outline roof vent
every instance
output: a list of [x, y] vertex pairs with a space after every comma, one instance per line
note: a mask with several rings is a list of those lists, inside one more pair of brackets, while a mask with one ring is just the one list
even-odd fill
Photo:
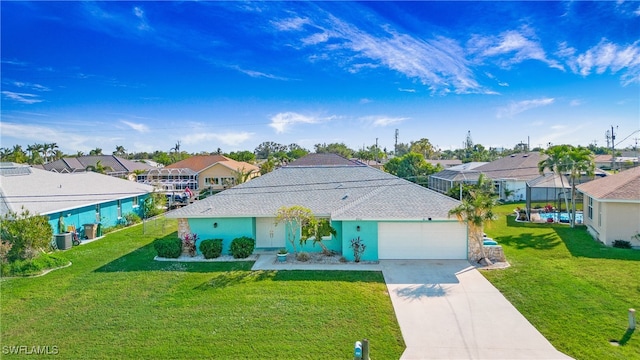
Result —
[[523, 157], [525, 157], [525, 158], [529, 156], [529, 154], [524, 154]]
[[349, 196], [349, 194], [345, 194], [342, 198], [342, 200], [346, 200]]

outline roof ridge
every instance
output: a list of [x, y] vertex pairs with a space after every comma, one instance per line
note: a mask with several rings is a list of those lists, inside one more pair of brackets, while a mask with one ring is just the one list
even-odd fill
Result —
[[383, 184], [377, 188], [355, 200], [342, 206], [335, 210], [331, 213], [331, 217], [337, 216], [343, 213], [357, 205], [358, 205], [369, 199], [379, 193], [385, 190], [385, 186], [389, 185], [389, 183], [402, 179], [389, 178], [386, 182], [388, 183]]

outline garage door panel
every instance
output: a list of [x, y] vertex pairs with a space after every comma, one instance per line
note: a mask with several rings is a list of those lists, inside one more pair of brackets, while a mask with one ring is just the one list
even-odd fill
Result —
[[380, 259], [467, 259], [467, 249], [466, 228], [460, 223], [428, 223], [424, 222], [416, 223], [383, 223], [378, 225], [378, 251]]

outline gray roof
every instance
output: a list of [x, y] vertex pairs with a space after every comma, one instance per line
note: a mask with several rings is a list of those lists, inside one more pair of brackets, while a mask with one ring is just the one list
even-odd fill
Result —
[[441, 219], [448, 219], [448, 211], [460, 204], [457, 200], [368, 166], [349, 166], [283, 167], [272, 172], [167, 214], [171, 218], [242, 217], [274, 217], [279, 207], [299, 205], [309, 208], [316, 216], [328, 216], [337, 220], [362, 219], [362, 220]]
[[0, 167], [0, 215], [4, 215], [8, 211], [20, 212], [22, 205], [32, 213], [44, 215], [92, 205], [146, 194], [153, 191], [153, 186], [146, 185], [92, 172], [86, 172], [70, 174], [63, 174], [17, 165]]
[[90, 156], [71, 157], [63, 158], [43, 165], [45, 170], [54, 171], [61, 173], [76, 172], [84, 172], [88, 166], [93, 166], [95, 167], [98, 161], [107, 169], [106, 173], [130, 173], [139, 170], [149, 170], [154, 169], [154, 167], [142, 162], [136, 162], [132, 161], [112, 155], [88, 155]]
[[494, 180], [507, 179], [511, 179], [528, 181], [536, 178], [540, 176], [538, 165], [540, 161], [546, 158], [546, 155], [542, 155], [538, 152], [530, 152], [526, 153], [522, 153], [512, 154], [476, 168], [475, 170], [479, 171], [486, 175], [489, 178]]
[[286, 165], [290, 167], [301, 166], [359, 166], [363, 164], [357, 160], [353, 159], [348, 159], [341, 156], [337, 154], [329, 153], [310, 153]]
[[527, 182], [527, 186], [534, 188], [571, 188], [570, 182], [564, 175], [560, 175], [553, 173], [545, 173], [545, 174]]

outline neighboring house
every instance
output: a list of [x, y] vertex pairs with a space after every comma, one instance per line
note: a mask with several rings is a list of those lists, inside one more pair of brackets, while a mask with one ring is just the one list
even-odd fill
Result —
[[430, 159], [426, 159], [425, 161], [430, 164], [434, 166], [440, 165], [445, 169], [447, 169], [456, 166], [462, 165], [462, 161], [460, 160], [454, 159], [448, 160], [450, 159], [440, 159], [436, 160]]
[[42, 165], [42, 168], [46, 170], [61, 173], [72, 173], [90, 171], [96, 171], [98, 167], [102, 167], [106, 175], [128, 179], [134, 181], [136, 180], [136, 173], [147, 171], [155, 168], [142, 162], [135, 162], [112, 155], [89, 155], [91, 156], [70, 157], [64, 158]]
[[[275, 225], [275, 217], [279, 208], [299, 205], [310, 209], [316, 217], [328, 219], [337, 232], [336, 236], [322, 241], [326, 246], [352, 261], [354, 256], [350, 241], [359, 238], [367, 246], [361, 260], [372, 261], [383, 259], [466, 259], [468, 255], [467, 226], [448, 216], [448, 212], [461, 203], [456, 200], [392, 175], [365, 165], [352, 164], [303, 166], [304, 162], [312, 160], [302, 158], [298, 165], [294, 163], [180, 209], [168, 213], [166, 217], [179, 219], [179, 235], [196, 232], [200, 239], [223, 238], [224, 253], [228, 252], [231, 240], [242, 235], [256, 239], [256, 249], [271, 249], [286, 248], [292, 252], [291, 244], [285, 238], [285, 224]], [[319, 246], [313, 247], [311, 240], [303, 247], [295, 245], [305, 251], [321, 251]]]
[[164, 168], [171, 169], [189, 169], [195, 171], [198, 176], [198, 189], [203, 189], [208, 188], [214, 190], [221, 190], [236, 185], [239, 174], [251, 172], [250, 179], [260, 175], [259, 167], [245, 162], [239, 162], [221, 155], [197, 155], [167, 166]]
[[601, 155], [596, 155], [594, 159], [595, 164], [598, 169], [607, 170], [616, 169], [614, 170], [625, 169], [638, 166], [640, 163], [640, 156], [629, 153], [623, 154], [628, 156], [621, 156], [613, 157], [609, 154]]
[[630, 241], [634, 247], [640, 247], [640, 239], [633, 237], [640, 233], [640, 167], [636, 167], [607, 177], [601, 178], [579, 185], [576, 189], [584, 195], [583, 205], [584, 209], [584, 223], [593, 237], [607, 245], [611, 245], [616, 240]]
[[[538, 152], [527, 152], [525, 153], [518, 153], [507, 156], [478, 167], [474, 169], [480, 172], [493, 181], [500, 199], [506, 201], [523, 201], [526, 197], [526, 183], [537, 178], [541, 175], [539, 171], [538, 164], [541, 160], [545, 159], [547, 155], [542, 155]], [[505, 196], [505, 189], [509, 189], [512, 193], [509, 197]]]
[[431, 189], [444, 194], [448, 194], [451, 188], [459, 189], [460, 184], [476, 184], [480, 173], [475, 169], [478, 167], [487, 164], [486, 162], [471, 162], [450, 167], [429, 176], [428, 187]]
[[361, 166], [366, 164], [356, 159], [348, 159], [339, 155], [331, 153], [310, 153], [302, 157], [293, 161], [286, 166], [355, 166]]
[[84, 224], [95, 224], [99, 223], [104, 227], [114, 226], [120, 222], [127, 213], [135, 213], [141, 217], [141, 205], [153, 188], [149, 186], [92, 172], [85, 172], [69, 174], [61, 174], [12, 163], [1, 163], [0, 168], [0, 215], [4, 215], [10, 212], [21, 213], [23, 209], [27, 209], [31, 214], [46, 215], [55, 233], [58, 233], [58, 224], [61, 217], [66, 228], [72, 226], [80, 231]]

